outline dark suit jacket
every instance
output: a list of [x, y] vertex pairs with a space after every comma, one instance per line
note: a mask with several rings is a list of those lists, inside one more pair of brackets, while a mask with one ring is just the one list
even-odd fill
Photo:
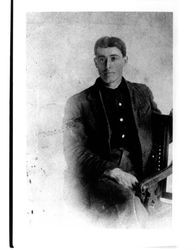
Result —
[[[64, 149], [65, 155], [69, 168], [86, 182], [91, 181], [102, 175], [105, 170], [112, 169], [117, 167], [116, 162], [119, 162], [122, 154], [121, 151], [112, 152], [110, 143], [111, 131], [97, 80], [94, 85], [75, 95], [68, 99], [65, 110], [64, 123]], [[143, 172], [152, 149], [152, 139], [151, 118], [153, 112], [160, 112], [157, 108], [157, 106], [153, 100], [152, 92], [145, 84], [132, 83], [125, 80], [130, 94], [132, 108], [142, 152]]]

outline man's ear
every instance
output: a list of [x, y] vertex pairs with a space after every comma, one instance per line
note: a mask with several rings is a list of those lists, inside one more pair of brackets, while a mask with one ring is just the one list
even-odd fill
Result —
[[128, 60], [128, 56], [125, 56], [124, 59], [124, 64], [127, 64]]
[[96, 67], [97, 69], [97, 58], [95, 56], [94, 61]]

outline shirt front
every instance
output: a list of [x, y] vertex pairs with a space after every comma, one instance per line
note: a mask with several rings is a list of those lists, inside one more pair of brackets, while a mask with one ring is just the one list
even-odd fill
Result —
[[142, 164], [141, 159], [142, 159], [141, 152], [141, 148], [138, 136], [132, 109], [130, 95], [124, 78], [122, 78], [120, 85], [116, 89], [112, 89], [105, 87], [103, 82], [100, 82], [100, 88], [105, 108], [110, 126], [112, 134], [111, 135], [111, 139], [110, 143], [112, 149], [118, 148], [122, 148], [130, 152], [131, 160], [138, 171], [140, 169]]

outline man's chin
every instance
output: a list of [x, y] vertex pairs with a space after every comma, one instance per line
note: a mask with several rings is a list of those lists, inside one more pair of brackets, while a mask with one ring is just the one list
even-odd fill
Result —
[[111, 77], [107, 77], [106, 79], [106, 77], [102, 77], [102, 80], [107, 84], [111, 84], [117, 80], [117, 79]]

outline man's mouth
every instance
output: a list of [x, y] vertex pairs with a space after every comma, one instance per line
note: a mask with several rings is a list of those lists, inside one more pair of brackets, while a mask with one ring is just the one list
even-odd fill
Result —
[[103, 73], [105, 74], [103, 75], [107, 75], [114, 74], [114, 72], [111, 72], [107, 71]]

